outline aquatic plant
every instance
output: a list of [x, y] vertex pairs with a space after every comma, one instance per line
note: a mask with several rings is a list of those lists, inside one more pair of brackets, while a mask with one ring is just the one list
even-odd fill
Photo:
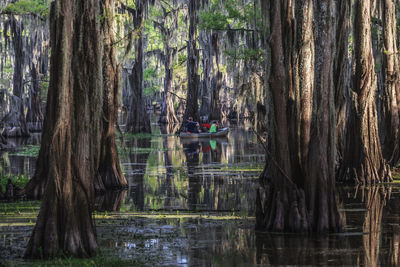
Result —
[[23, 188], [29, 180], [29, 178], [22, 174], [18, 175], [6, 174], [0, 174], [0, 183], [4, 193], [8, 179], [11, 179], [11, 182], [15, 185], [21, 188]]

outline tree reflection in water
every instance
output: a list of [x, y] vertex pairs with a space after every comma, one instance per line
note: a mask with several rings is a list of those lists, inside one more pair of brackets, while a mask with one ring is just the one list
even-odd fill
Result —
[[[146, 165], [150, 152], [143, 152], [141, 153], [129, 153], [130, 167], [130, 174], [131, 182], [129, 183], [130, 189], [129, 196], [133, 203], [131, 209], [134, 210], [144, 211], [145, 201], [144, 178], [146, 169]], [[149, 149], [151, 146], [151, 138], [135, 138], [130, 145], [130, 147], [139, 148]]]
[[96, 195], [95, 202], [94, 206], [96, 211], [101, 211], [118, 212], [120, 209], [122, 204], [125, 199], [127, 194], [127, 190], [122, 190], [118, 191], [114, 190], [108, 190], [110, 191], [105, 191], [105, 193], [100, 195]]

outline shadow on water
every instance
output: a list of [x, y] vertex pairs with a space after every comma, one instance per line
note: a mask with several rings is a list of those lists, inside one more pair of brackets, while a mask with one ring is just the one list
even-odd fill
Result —
[[[343, 233], [320, 236], [256, 232], [254, 228], [254, 218], [258, 177], [264, 166], [264, 154], [254, 135], [244, 127], [232, 128], [227, 139], [182, 140], [170, 133], [174, 130], [155, 127], [152, 136], [126, 136], [125, 148], [120, 155], [123, 170], [129, 182], [129, 191], [110, 192], [96, 199], [96, 210], [108, 211], [107, 216], [96, 212], [96, 221], [99, 246], [106, 254], [127, 259], [152, 255], [146, 261], [161, 265], [203, 266], [298, 265], [369, 266], [400, 266], [400, 186], [396, 184], [365, 187], [338, 187], [337, 201], [345, 228]], [[19, 213], [7, 203], [0, 203], [0, 250], [7, 253], [0, 256], [10, 259], [20, 258], [22, 254], [37, 214], [38, 206], [29, 213]], [[3, 172], [33, 173], [34, 158], [14, 156], [5, 152], [0, 163]]]

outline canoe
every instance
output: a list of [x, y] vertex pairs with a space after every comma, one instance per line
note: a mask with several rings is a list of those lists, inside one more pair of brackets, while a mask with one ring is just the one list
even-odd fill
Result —
[[214, 133], [204, 132], [198, 133], [194, 133], [180, 132], [180, 135], [178, 135], [182, 138], [194, 138], [217, 137], [226, 137], [229, 132], [229, 127], [224, 127], [226, 128], [223, 128]]

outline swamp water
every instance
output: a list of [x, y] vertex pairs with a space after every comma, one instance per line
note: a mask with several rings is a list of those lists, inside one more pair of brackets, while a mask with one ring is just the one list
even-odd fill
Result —
[[[95, 222], [99, 246], [104, 256], [125, 259], [133, 265], [206, 266], [262, 266], [277, 265], [390, 266], [400, 265], [400, 188], [397, 183], [372, 187], [339, 187], [337, 199], [345, 229], [343, 233], [319, 236], [256, 232], [254, 215], [258, 177], [264, 166], [264, 153], [255, 136], [244, 127], [233, 128], [226, 139], [182, 140], [178, 137], [161, 133], [160, 129], [155, 128], [152, 136], [124, 136], [124, 145], [120, 145], [120, 158], [124, 172], [129, 182], [129, 190], [121, 192], [112, 192], [96, 199]], [[27, 202], [0, 203], [0, 265], [13, 266], [39, 264], [33, 261], [22, 261], [22, 256], [36, 219], [40, 202]], [[32, 176], [35, 159], [17, 150], [3, 153], [0, 157], [0, 171], [5, 174]], [[36, 145], [38, 141], [34, 139], [16, 146]], [[36, 146], [30, 146], [28, 150], [35, 154]]]

